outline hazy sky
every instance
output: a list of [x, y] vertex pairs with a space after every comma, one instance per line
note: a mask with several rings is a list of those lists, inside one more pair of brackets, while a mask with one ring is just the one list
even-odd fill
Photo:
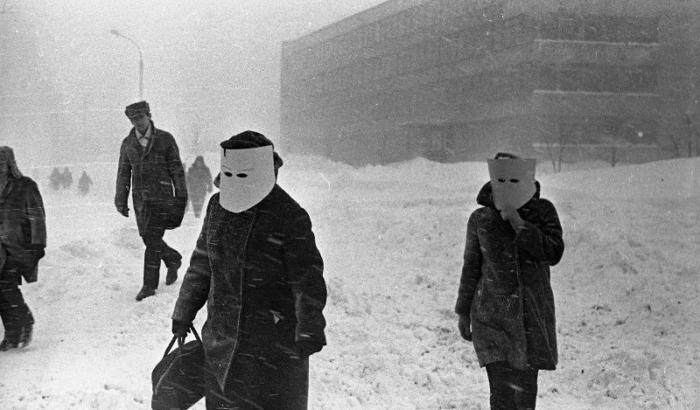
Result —
[[42, 65], [59, 90], [69, 99], [83, 100], [83, 90], [90, 93], [89, 100], [99, 105], [101, 95], [107, 105], [120, 107], [132, 101], [111, 101], [115, 99], [128, 99], [135, 101], [138, 95], [138, 56], [135, 46], [109, 33], [113, 28], [136, 40], [143, 51], [145, 66], [144, 81], [145, 97], [152, 102], [155, 117], [175, 128], [178, 108], [199, 106], [204, 102], [219, 105], [230, 111], [232, 132], [239, 128], [251, 128], [276, 135], [279, 127], [279, 62], [281, 41], [293, 39], [382, 2], [382, 0], [332, 0], [324, 1], [302, 0], [206, 0], [202, 1], [162, 0], [137, 1], [133, 0], [6, 0], [18, 11], [15, 18], [24, 19], [36, 29]]

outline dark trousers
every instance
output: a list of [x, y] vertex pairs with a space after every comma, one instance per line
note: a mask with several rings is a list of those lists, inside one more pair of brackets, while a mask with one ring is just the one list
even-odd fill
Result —
[[0, 317], [3, 323], [5, 332], [5, 339], [15, 342], [18, 341], [21, 330], [24, 325], [34, 325], [34, 319], [32, 314], [25, 302], [19, 287], [19, 281], [17, 272], [7, 271], [3, 271], [0, 275]]
[[302, 359], [287, 359], [273, 364], [267, 361], [264, 356], [256, 354], [235, 354], [223, 393], [213, 376], [210, 381], [210, 389], [206, 396], [206, 410], [257, 410], [261, 409], [288, 410], [307, 410], [308, 398], [308, 377], [309, 367], [308, 358]]
[[176, 267], [180, 267], [182, 256], [176, 250], [168, 246], [166, 242], [163, 240], [164, 230], [160, 229], [153, 229], [141, 237], [146, 247], [144, 255], [144, 266], [143, 285], [154, 289], [158, 288], [161, 259], [167, 268]]
[[535, 409], [537, 394], [537, 383], [538, 369], [526, 370], [517, 370], [510, 367], [507, 362], [494, 362], [486, 365], [490, 389], [490, 405], [492, 410], [514, 410]]

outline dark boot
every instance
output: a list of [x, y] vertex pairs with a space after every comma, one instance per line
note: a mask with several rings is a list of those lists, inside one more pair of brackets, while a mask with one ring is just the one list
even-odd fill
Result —
[[181, 264], [181, 259], [178, 259], [176, 263], [171, 264], [167, 269], [166, 281], [165, 282], [166, 285], [170, 285], [176, 282], [178, 278], [178, 273], [177, 275], [178, 270], [182, 263]]
[[155, 295], [155, 289], [152, 288], [147, 286], [144, 286], [139, 292], [136, 297], [136, 301], [140, 301], [147, 297]]
[[18, 343], [19, 347], [22, 348], [28, 346], [32, 339], [33, 329], [33, 325], [31, 324], [26, 324], [21, 328]]
[[27, 346], [31, 340], [32, 336], [32, 326], [34, 323], [33, 315], [21, 296], [21, 293], [17, 292], [14, 296], [16, 304], [8, 309], [7, 308], [0, 310], [0, 315], [5, 327], [5, 334], [4, 338], [0, 344], [0, 352]]
[[163, 250], [161, 256], [163, 261], [167, 268], [167, 273], [165, 283], [166, 285], [170, 285], [176, 282], [178, 277], [177, 272], [179, 268], [182, 264], [182, 258], [181, 254], [174, 249], [169, 246], [163, 240]]
[[171, 285], [176, 282], [178, 278], [177, 269], [178, 268], [168, 268], [168, 272], [167, 272], [165, 284], [167, 285]]
[[28, 346], [32, 339], [33, 333], [33, 325], [35, 322], [31, 311], [28, 306], [24, 303], [24, 308], [22, 326], [20, 330], [19, 340], [18, 338], [19, 347], [22, 348]]
[[21, 329], [13, 327], [5, 328], [4, 339], [0, 343], [0, 351], [6, 351], [19, 348], [20, 343], [19, 342], [20, 337]]

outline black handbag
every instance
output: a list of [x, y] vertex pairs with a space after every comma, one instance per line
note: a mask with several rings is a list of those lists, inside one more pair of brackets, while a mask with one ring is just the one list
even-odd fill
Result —
[[[184, 343], [184, 337], [181, 338], [174, 336], [165, 351], [163, 359], [156, 365], [152, 372], [152, 381], [153, 393], [150, 407], [155, 410], [179, 410], [188, 409], [205, 396], [208, 389], [208, 379], [209, 370], [205, 357], [203, 345], [199, 336], [194, 327], [190, 326], [196, 340]], [[170, 351], [177, 339], [179, 347], [171, 352]]]

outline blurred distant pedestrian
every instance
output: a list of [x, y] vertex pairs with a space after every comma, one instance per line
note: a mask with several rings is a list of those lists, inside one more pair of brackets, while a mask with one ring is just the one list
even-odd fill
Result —
[[204, 202], [206, 195], [212, 191], [212, 176], [209, 168], [205, 165], [203, 157], [201, 155], [196, 157], [195, 161], [188, 169], [186, 178], [187, 178], [188, 195], [195, 217], [199, 218]]
[[62, 185], [62, 175], [60, 171], [59, 171], [57, 167], [54, 167], [49, 177], [49, 186], [54, 190], [58, 190]]
[[130, 188], [139, 233], [145, 243], [143, 286], [136, 297], [137, 302], [155, 294], [155, 290], [158, 286], [161, 258], [167, 267], [166, 286], [177, 281], [177, 271], [181, 264], [181, 255], [164, 241], [163, 237], [166, 229], [173, 229], [181, 224], [187, 202], [187, 190], [183, 166], [180, 159], [178, 147], [173, 136], [166, 131], [155, 128], [148, 103], [145, 100], [126, 106], [125, 114], [134, 126], [121, 145], [116, 186], [115, 205], [119, 213], [126, 217], [129, 215], [128, 196]]
[[4, 338], [0, 344], [0, 351], [23, 347], [31, 342], [34, 319], [19, 288], [23, 277], [26, 282], [36, 282], [38, 275], [38, 261], [43, 257], [46, 244], [46, 228], [43, 201], [36, 183], [30, 178], [22, 175], [17, 166], [13, 151], [10, 147], [2, 146], [0, 150], [0, 315], [5, 329]]
[[483, 206], [472, 213], [468, 220], [464, 263], [455, 311], [459, 316], [459, 331], [465, 340], [472, 341], [480, 366], [486, 367], [490, 388], [490, 404], [492, 409], [534, 409], [536, 404], [538, 370], [554, 370], [558, 360], [553, 292], [550, 283], [550, 266], [558, 263], [564, 251], [561, 227], [554, 204], [540, 197], [539, 183], [534, 178], [535, 160], [522, 159], [512, 154], [500, 153], [488, 164], [491, 181], [483, 186], [477, 197], [477, 203]]
[[78, 181], [78, 193], [82, 196], [84, 196], [88, 194], [90, 189], [93, 184], [92, 180], [85, 171], [83, 171]]
[[68, 167], [65, 167], [62, 174], [61, 175], [61, 184], [63, 189], [67, 189], [71, 187], [73, 180], [72, 174]]

